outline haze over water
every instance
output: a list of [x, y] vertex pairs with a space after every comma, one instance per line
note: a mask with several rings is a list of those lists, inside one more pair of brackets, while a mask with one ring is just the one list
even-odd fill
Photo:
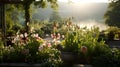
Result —
[[[105, 24], [104, 19], [104, 15], [107, 10], [108, 4], [108, 0], [72, 0], [68, 3], [67, 1], [59, 0], [60, 1], [67, 4], [65, 6], [63, 9], [63, 7], [60, 3], [60, 7], [58, 8], [60, 8], [59, 12], [62, 14], [63, 12], [63, 15], [60, 16], [66, 17], [64, 16], [68, 17], [70, 16], [74, 17], [73, 22], [74, 22], [80, 26], [80, 27], [84, 27], [86, 26], [87, 28], [91, 28], [93, 26], [99, 27], [101, 31], [102, 30], [103, 30], [107, 28], [108, 26]], [[64, 9], [65, 7], [67, 9]]]
[[[106, 13], [108, 6], [108, 0], [71, 0], [69, 3], [68, 0], [58, 0], [58, 6], [59, 4], [58, 10], [58, 14], [59, 12], [60, 17], [65, 18], [74, 17], [74, 19], [72, 19], [72, 22], [76, 24], [76, 23], [80, 26], [82, 27], [87, 26], [89, 29], [91, 26], [95, 26], [94, 25], [100, 28], [101, 30], [106, 29], [107, 25], [105, 25], [104, 14]], [[34, 19], [47, 20], [45, 19], [49, 20], [50, 16], [53, 12], [53, 10], [49, 7], [45, 9], [38, 8], [40, 9], [37, 9], [37, 13], [33, 14], [34, 16], [33, 20]]]

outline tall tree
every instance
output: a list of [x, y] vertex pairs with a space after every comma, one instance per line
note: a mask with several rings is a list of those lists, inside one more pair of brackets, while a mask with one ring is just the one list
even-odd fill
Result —
[[6, 15], [5, 13], [6, 23], [6, 30], [7, 28], [6, 32], [7, 31], [11, 30], [13, 25], [15, 24], [13, 23], [18, 23], [19, 21], [19, 17], [18, 19], [19, 12], [16, 7], [12, 4], [13, 5], [9, 4], [8, 4], [4, 7], [6, 8], [5, 11]]
[[53, 11], [50, 17], [49, 21], [51, 22], [56, 21], [57, 22], [61, 22], [62, 19], [61, 18], [58, 11]]
[[[25, 15], [25, 20], [26, 30], [28, 33], [28, 24], [30, 21], [31, 15], [30, 17], [30, 12], [31, 4], [35, 3], [34, 4], [37, 6], [35, 7], [43, 8], [47, 7], [47, 4], [50, 4], [52, 8], [56, 9], [57, 6], [58, 8], [57, 0], [20, 0], [21, 3], [22, 1], [22, 6], [18, 4], [16, 5], [19, 9], [20, 8], [23, 6], [22, 10], [23, 9], [24, 9]], [[10, 2], [11, 0], [9, 1], [10, 0], [0, 0], [2, 2]], [[14, 2], [18, 2], [16, 1], [14, 1], [12, 0]], [[11, 12], [10, 10], [9, 12]], [[13, 4], [14, 4], [15, 3], [13, 3]], [[12, 14], [12, 16], [13, 16], [13, 15]]]
[[31, 19], [30, 14], [30, 6], [33, 2], [37, 7], [41, 8], [43, 8], [47, 7], [47, 3], [49, 2], [50, 3], [52, 8], [56, 8], [58, 6], [57, 1], [58, 0], [23, 0], [23, 5], [25, 12], [25, 17], [26, 27], [26, 31], [30, 30], [28, 29], [28, 25], [30, 21], [30, 17]]
[[120, 27], [120, 0], [111, 0], [111, 2], [109, 4], [108, 10], [107, 11], [105, 15], [104, 14], [105, 19], [105, 23], [109, 25], [110, 26], [115, 26]]

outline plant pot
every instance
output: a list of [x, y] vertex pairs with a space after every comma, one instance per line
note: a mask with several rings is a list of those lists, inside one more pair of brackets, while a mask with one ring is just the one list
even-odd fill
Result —
[[76, 61], [76, 57], [77, 57], [74, 53], [70, 52], [61, 52], [61, 60], [62, 58], [63, 62], [70, 63], [74, 63]]
[[120, 39], [120, 32], [118, 35], [119, 41]]
[[45, 63], [40, 63], [42, 64], [38, 63], [33, 64], [21, 63], [0, 63], [0, 67], [43, 67]]
[[72, 66], [75, 67], [94, 67], [92, 65], [88, 65], [84, 64], [85, 65], [81, 64], [76, 64]]

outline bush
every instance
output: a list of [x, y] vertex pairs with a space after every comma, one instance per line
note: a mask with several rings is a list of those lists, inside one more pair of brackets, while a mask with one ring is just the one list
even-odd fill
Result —
[[78, 30], [72, 31], [67, 33], [65, 40], [63, 42], [64, 51], [76, 53], [74, 54], [78, 55], [79, 60], [79, 64], [80, 63], [90, 64], [92, 61], [93, 57], [99, 54], [103, 54], [106, 53], [106, 49], [108, 49], [108, 47], [105, 43], [105, 41], [98, 41], [99, 33], [99, 29], [94, 27], [90, 29], [90, 30], [86, 28], [82, 28]]
[[93, 66], [98, 67], [120, 67], [120, 49], [114, 48], [112, 49], [106, 49], [108, 50], [104, 53], [100, 53], [99, 55], [94, 56], [93, 61]]
[[53, 67], [58, 67], [62, 62], [60, 56], [60, 52], [56, 49], [52, 47], [49, 47], [42, 45], [43, 41], [41, 40], [37, 40], [34, 38], [29, 38], [28, 42], [25, 44], [16, 44], [13, 46], [5, 46], [2, 48], [0, 48], [1, 49], [0, 52], [1, 52], [0, 55], [0, 60], [1, 60], [0, 62], [3, 63], [7, 63], [5, 62], [12, 63], [40, 63], [44, 65], [44, 67], [50, 67], [48, 66]]

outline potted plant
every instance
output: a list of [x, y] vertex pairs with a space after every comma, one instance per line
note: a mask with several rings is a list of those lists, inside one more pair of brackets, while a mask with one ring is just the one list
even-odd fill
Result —
[[65, 40], [64, 39], [62, 43], [63, 47], [63, 51], [61, 53], [61, 57], [63, 60], [63, 61], [72, 63], [75, 62], [76, 56], [77, 56], [78, 46], [79, 42], [78, 44], [78, 40], [76, 36], [76, 32], [70, 31], [72, 32], [67, 32]]
[[[62, 44], [63, 46], [63, 52], [64, 50], [63, 54], [63, 58], [65, 56], [64, 55], [69, 53], [70, 56], [74, 58], [73, 62], [77, 63], [90, 64], [92, 61], [92, 59], [94, 55], [96, 46], [102, 44], [100, 45], [105, 45], [105, 42], [103, 41], [98, 42], [99, 32], [98, 28], [91, 28], [90, 30], [86, 28], [81, 28], [81, 29], [73, 31], [74, 32], [68, 32], [65, 39]], [[70, 59], [69, 57], [68, 62]], [[62, 59], [64, 60], [64, 58]]]

